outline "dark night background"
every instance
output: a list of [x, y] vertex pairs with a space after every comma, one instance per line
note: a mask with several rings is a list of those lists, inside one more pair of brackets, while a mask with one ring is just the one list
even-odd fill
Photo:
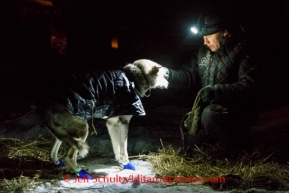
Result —
[[[202, 43], [202, 38], [193, 36], [189, 30], [192, 24], [196, 22], [202, 10], [212, 2], [207, 1], [185, 0], [107, 0], [103, 1], [91, 0], [75, 0], [55, 1], [57, 8], [46, 8], [27, 1], [13, 0], [4, 0], [0, 9], [0, 80], [1, 108], [8, 105], [7, 100], [16, 99], [37, 101], [41, 89], [45, 88], [42, 82], [54, 73], [62, 71], [112, 69], [116, 69], [137, 59], [144, 58], [150, 59], [170, 68], [176, 68], [189, 61], [192, 54]], [[243, 0], [245, 1], [217, 1], [221, 7], [227, 2], [232, 11], [240, 20], [246, 30], [246, 36], [259, 51], [262, 61], [259, 65], [261, 87], [260, 92], [260, 105], [261, 109], [273, 108], [288, 104], [289, 90], [288, 84], [289, 56], [289, 3], [284, 1]], [[182, 105], [191, 108], [194, 97], [191, 91], [158, 90], [153, 92], [152, 97], [143, 100], [146, 107], [155, 106], [162, 104]], [[50, 25], [67, 35], [67, 55], [57, 55], [50, 50]], [[110, 46], [112, 37], [117, 37], [120, 48], [114, 50]], [[18, 105], [10, 104], [9, 109]]]

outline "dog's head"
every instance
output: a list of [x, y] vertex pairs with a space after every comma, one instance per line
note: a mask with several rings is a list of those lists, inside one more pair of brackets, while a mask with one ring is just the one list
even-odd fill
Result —
[[138, 94], [140, 97], [147, 96], [145, 93], [151, 89], [159, 88], [163, 89], [168, 87], [168, 82], [164, 77], [165, 73], [160, 64], [154, 62], [150, 60], [145, 59], [135, 60], [132, 64], [128, 64], [123, 68], [124, 72], [128, 74], [128, 76], [132, 78], [136, 85], [136, 90]]

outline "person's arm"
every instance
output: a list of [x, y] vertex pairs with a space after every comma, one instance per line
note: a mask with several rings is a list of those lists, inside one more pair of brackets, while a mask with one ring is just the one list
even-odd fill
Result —
[[198, 70], [197, 59], [195, 56], [188, 64], [181, 66], [181, 68], [176, 70], [171, 69], [167, 69], [167, 79], [169, 82], [169, 88], [178, 89], [178, 90], [190, 88], [195, 86], [199, 84]]

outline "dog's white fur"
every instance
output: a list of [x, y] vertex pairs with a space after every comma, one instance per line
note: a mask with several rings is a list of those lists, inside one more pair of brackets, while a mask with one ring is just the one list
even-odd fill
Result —
[[[46, 124], [51, 130], [55, 138], [55, 142], [51, 151], [51, 157], [54, 163], [58, 165], [58, 151], [63, 141], [70, 147], [64, 158], [64, 160], [69, 167], [74, 171], [79, 168], [77, 162], [77, 153], [81, 156], [86, 156], [88, 152], [88, 146], [86, 143], [86, 139], [88, 135], [88, 127], [87, 120], [74, 116], [68, 112], [68, 111], [63, 105], [52, 102], [45, 110], [44, 120]], [[141, 97], [146, 96], [146, 92], [155, 88], [168, 88], [168, 82], [164, 77], [164, 72], [160, 65], [150, 60], [140, 59], [131, 64], [127, 64], [123, 69], [126, 75], [132, 78], [135, 84], [135, 92]], [[127, 148], [127, 140], [129, 123], [133, 115], [122, 115], [113, 117], [107, 119], [106, 125], [111, 138], [113, 148], [116, 160], [121, 164], [125, 165], [129, 162]]]

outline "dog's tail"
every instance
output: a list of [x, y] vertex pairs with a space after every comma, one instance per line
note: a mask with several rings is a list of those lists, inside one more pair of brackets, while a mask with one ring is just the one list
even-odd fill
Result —
[[89, 147], [85, 141], [82, 140], [84, 139], [76, 138], [67, 137], [60, 140], [64, 141], [62, 142], [69, 144], [69, 146], [79, 151], [79, 155], [83, 157], [84, 157], [88, 154], [89, 148]]

